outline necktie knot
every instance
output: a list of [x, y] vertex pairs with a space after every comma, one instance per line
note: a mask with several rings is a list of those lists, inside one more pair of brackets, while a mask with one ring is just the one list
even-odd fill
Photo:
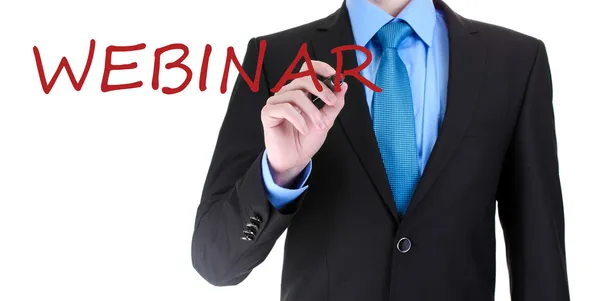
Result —
[[409, 24], [404, 21], [398, 22], [388, 23], [381, 27], [376, 34], [376, 38], [379, 42], [382, 48], [382, 49], [391, 48], [397, 48], [402, 41], [413, 33], [413, 30]]

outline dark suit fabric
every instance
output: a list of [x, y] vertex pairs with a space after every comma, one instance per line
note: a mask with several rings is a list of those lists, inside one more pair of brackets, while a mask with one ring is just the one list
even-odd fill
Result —
[[[255, 73], [259, 40], [267, 40], [267, 49], [258, 92], [253, 92], [238, 76], [219, 136], [198, 208], [192, 245], [192, 265], [208, 282], [218, 286], [236, 285], [242, 281], [265, 259], [280, 236], [287, 229], [281, 288], [281, 301], [308, 301], [396, 300], [403, 301], [494, 301], [496, 267], [495, 218], [497, 206], [506, 244], [512, 301], [568, 301], [569, 297], [565, 255], [563, 207], [558, 168], [550, 70], [545, 45], [539, 40], [511, 30], [461, 17], [440, 1], [434, 1], [437, 8], [443, 10], [449, 33], [450, 52], [447, 108], [437, 141], [405, 215], [398, 217], [375, 138], [362, 84], [354, 78], [346, 78], [349, 86], [345, 105], [322, 147], [313, 158], [313, 168], [306, 191], [288, 207], [278, 211], [266, 199], [260, 164], [264, 143], [260, 114], [270, 92], [295, 57], [302, 43], [306, 42], [312, 59], [326, 62], [335, 67], [335, 55], [330, 52], [333, 47], [355, 43], [345, 5], [328, 17], [296, 28], [250, 40], [243, 65], [250, 76]], [[239, 238], [253, 215], [261, 218], [255, 239], [249, 242]], [[409, 238], [413, 245], [407, 253], [399, 252], [396, 244], [403, 237]], [[346, 51], [343, 64], [346, 70], [356, 66], [355, 53]]]

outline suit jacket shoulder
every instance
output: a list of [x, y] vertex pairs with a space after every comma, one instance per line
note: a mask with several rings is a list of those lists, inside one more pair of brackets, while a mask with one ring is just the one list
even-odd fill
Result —
[[480, 38], [483, 42], [489, 53], [493, 55], [491, 59], [496, 59], [508, 62], [515, 62], [510, 65], [522, 65], [520, 63], [530, 63], [525, 65], [531, 66], [537, 54], [538, 49], [543, 42], [537, 38], [509, 28], [466, 18], [461, 18], [469, 27], [478, 32]]

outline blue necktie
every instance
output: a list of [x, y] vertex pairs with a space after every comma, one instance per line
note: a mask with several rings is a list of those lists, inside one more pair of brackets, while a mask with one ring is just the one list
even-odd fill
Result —
[[375, 80], [376, 85], [381, 88], [382, 92], [374, 93], [372, 109], [373, 113], [373, 126], [382, 158], [398, 212], [401, 216], [405, 213], [413, 194], [419, 178], [419, 170], [417, 158], [415, 125], [412, 96], [408, 73], [405, 65], [399, 56], [397, 48], [402, 41], [413, 33], [412, 28], [405, 21], [393, 23], [389, 23], [380, 28], [375, 37], [382, 50], [382, 54]]

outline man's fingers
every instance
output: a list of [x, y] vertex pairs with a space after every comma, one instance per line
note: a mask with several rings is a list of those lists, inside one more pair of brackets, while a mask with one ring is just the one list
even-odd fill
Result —
[[324, 130], [326, 127], [325, 121], [323, 119], [323, 115], [306, 95], [302, 91], [298, 90], [292, 90], [284, 93], [278, 94], [270, 98], [267, 101], [268, 104], [289, 103], [293, 104], [296, 107], [309, 118], [312, 123], [320, 130]]
[[341, 92], [335, 92], [337, 99], [337, 101], [334, 106], [327, 106], [323, 107], [321, 111], [323, 115], [324, 120], [330, 128], [331, 127], [344, 106], [345, 102], [345, 95], [348, 89], [348, 84], [344, 82], [341, 87]]
[[317, 88], [314, 84], [310, 75], [305, 77], [299, 78], [294, 80], [287, 85], [286, 85], [277, 93], [284, 93], [290, 91], [296, 90], [300, 90], [311, 93], [313, 95], [317, 96], [324, 101], [327, 105], [333, 106], [337, 99], [333, 91], [328, 88], [322, 81], [316, 81], [322, 87], [322, 91], [319, 92]]
[[264, 106], [261, 113], [263, 124], [268, 127], [274, 127], [278, 125], [287, 120], [289, 122], [303, 135], [307, 134], [309, 130], [306, 121], [299, 111], [295, 109], [293, 105], [289, 103], [280, 103], [276, 104], [268, 104]]
[[[275, 95], [295, 90], [301, 90], [316, 96], [323, 100], [326, 104], [333, 106], [337, 100], [335, 93], [322, 82], [318, 80], [314, 83], [311, 76], [304, 76], [296, 79], [281, 88]], [[324, 77], [330, 77], [336, 73], [335, 69], [330, 66], [326, 62], [316, 61], [311, 61], [315, 73]], [[303, 71], [308, 70], [308, 66], [305, 61], [299, 71]], [[320, 87], [321, 91], [318, 91]]]
[[[328, 64], [324, 62], [315, 60], [311, 60], [312, 65], [315, 72], [316, 73], [322, 76], [327, 77], [328, 77], [335, 74], [336, 70]], [[309, 70], [306, 62], [304, 62], [300, 70], [301, 71]]]
[[[268, 120], [264, 121], [268, 126], [276, 126], [282, 123], [282, 119], [288, 120], [300, 132], [304, 134], [308, 133], [308, 125], [302, 114], [307, 116], [317, 129], [324, 130], [330, 127], [333, 123], [333, 121], [341, 109], [341, 107], [338, 108], [339, 98], [338, 94], [343, 97], [345, 90], [341, 93], [330, 90], [323, 82], [317, 80], [317, 84], [321, 87], [316, 87], [310, 76], [294, 79], [291, 83], [284, 86], [273, 96], [267, 102], [267, 104], [263, 110], [263, 115], [266, 115]], [[315, 73], [324, 77], [328, 77], [334, 75], [336, 71], [326, 63], [319, 61], [311, 61]], [[318, 97], [329, 105], [328, 114], [334, 117], [325, 118], [326, 113], [322, 113], [312, 102], [307, 93], [309, 93]], [[301, 67], [301, 71], [308, 70], [306, 61]], [[320, 92], [318, 88], [322, 88]]]

